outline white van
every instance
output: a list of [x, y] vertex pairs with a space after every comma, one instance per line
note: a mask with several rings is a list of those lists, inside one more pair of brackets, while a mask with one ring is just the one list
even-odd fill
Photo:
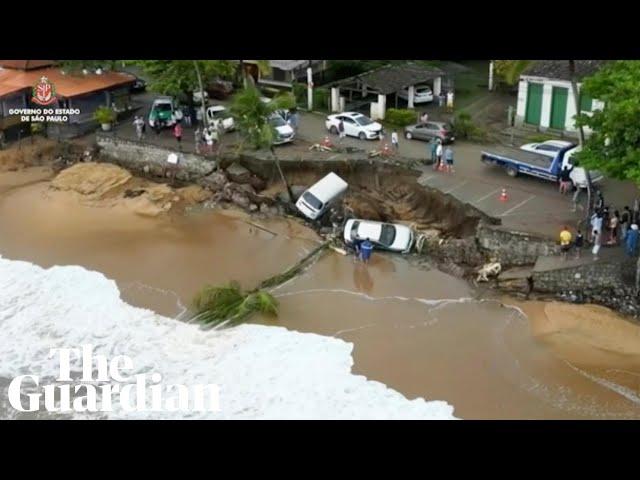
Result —
[[323, 214], [331, 204], [341, 196], [348, 189], [348, 184], [335, 173], [331, 172], [303, 193], [296, 203], [297, 209], [309, 219], [315, 220]]

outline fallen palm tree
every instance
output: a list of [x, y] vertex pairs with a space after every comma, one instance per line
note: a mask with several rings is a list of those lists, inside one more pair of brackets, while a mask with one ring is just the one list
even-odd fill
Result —
[[229, 326], [238, 324], [254, 313], [260, 313], [277, 316], [278, 308], [278, 302], [273, 295], [263, 289], [271, 289], [283, 284], [302, 272], [317, 258], [330, 247], [332, 240], [328, 240], [321, 244], [284, 272], [266, 279], [255, 289], [244, 292], [237, 282], [231, 282], [227, 285], [217, 286], [206, 285], [195, 296], [192, 302], [193, 320], [205, 324], [213, 326]]

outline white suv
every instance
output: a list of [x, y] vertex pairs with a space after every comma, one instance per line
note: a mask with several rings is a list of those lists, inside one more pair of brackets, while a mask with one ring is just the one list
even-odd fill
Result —
[[353, 137], [357, 137], [362, 140], [371, 139], [378, 139], [383, 128], [381, 124], [373, 121], [368, 117], [362, 114], [355, 112], [346, 112], [342, 113], [329, 115], [326, 120], [325, 125], [328, 131], [334, 134], [338, 134], [338, 126], [342, 118], [345, 134]]

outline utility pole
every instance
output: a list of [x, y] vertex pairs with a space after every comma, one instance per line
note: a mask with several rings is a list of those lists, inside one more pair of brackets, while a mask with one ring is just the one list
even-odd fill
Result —
[[310, 113], [313, 109], [313, 77], [312, 60], [309, 60], [309, 64], [307, 70], [307, 106]]
[[200, 91], [201, 107], [202, 120], [203, 124], [203, 129], [207, 124], [206, 112], [205, 101], [203, 83], [197, 59], [193, 61], [198, 81]]
[[492, 59], [489, 63], [489, 76], [488, 89], [489, 91], [493, 91], [494, 87], [494, 62]]

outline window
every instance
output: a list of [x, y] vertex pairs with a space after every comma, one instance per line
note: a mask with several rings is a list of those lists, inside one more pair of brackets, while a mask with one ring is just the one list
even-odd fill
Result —
[[388, 247], [392, 245], [396, 235], [396, 230], [394, 226], [386, 224], [383, 224], [381, 230], [380, 243]]
[[313, 208], [317, 210], [321, 210], [323, 205], [323, 204], [319, 199], [309, 192], [305, 192], [303, 196], [303, 200], [309, 205]]
[[591, 112], [592, 110], [593, 100], [590, 96], [586, 95], [588, 94], [580, 93], [580, 111], [583, 112]]
[[355, 124], [355, 121], [352, 119], [348, 117], [343, 117], [343, 121], [346, 123]]
[[278, 81], [286, 81], [286, 73], [284, 70], [277, 68], [272, 68], [272, 76], [273, 80]]

